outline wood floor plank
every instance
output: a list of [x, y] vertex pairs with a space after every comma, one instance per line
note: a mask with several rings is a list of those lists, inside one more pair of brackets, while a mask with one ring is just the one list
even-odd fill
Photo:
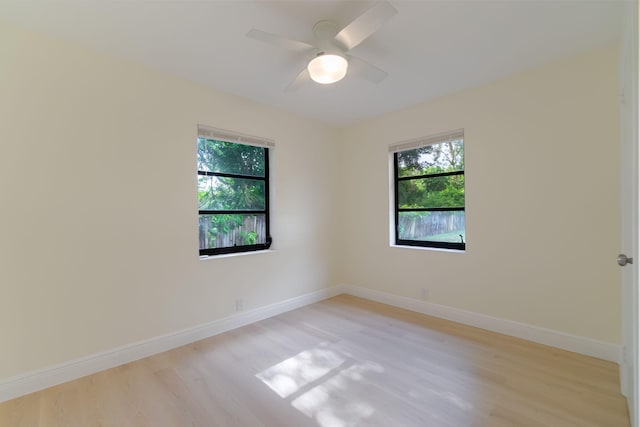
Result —
[[163, 427], [326, 426], [541, 427], [630, 427], [625, 399], [620, 394], [616, 364], [346, 295], [340, 296], [179, 348], [0, 404], [0, 427]]

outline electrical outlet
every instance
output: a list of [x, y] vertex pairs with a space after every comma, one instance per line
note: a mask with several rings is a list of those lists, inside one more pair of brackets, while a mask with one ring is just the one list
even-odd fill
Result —
[[240, 299], [236, 299], [236, 312], [243, 311], [244, 309], [244, 304], [243, 299], [239, 298]]
[[427, 288], [421, 288], [421, 299], [423, 300], [427, 300], [428, 298], [428, 292]]

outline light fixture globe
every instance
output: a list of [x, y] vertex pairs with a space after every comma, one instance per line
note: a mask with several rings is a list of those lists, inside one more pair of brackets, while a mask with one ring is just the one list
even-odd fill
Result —
[[338, 81], [345, 77], [348, 67], [348, 63], [346, 59], [339, 55], [321, 53], [310, 61], [307, 68], [311, 78], [314, 81], [321, 84], [330, 84]]

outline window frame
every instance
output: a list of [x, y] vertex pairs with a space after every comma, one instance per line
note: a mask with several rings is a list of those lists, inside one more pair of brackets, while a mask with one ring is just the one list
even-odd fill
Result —
[[239, 245], [217, 248], [199, 248], [199, 256], [212, 256], [268, 250], [272, 245], [270, 209], [270, 167], [269, 163], [271, 151], [276, 145], [270, 140], [218, 129], [198, 126], [198, 139], [206, 139], [248, 146], [256, 146], [262, 148], [264, 163], [264, 177], [233, 173], [204, 171], [197, 168], [197, 176], [211, 176], [225, 178], [243, 179], [264, 182], [264, 194], [265, 200], [264, 209], [225, 210], [215, 209], [198, 209], [198, 224], [201, 215], [224, 215], [229, 214], [252, 215], [265, 215], [265, 242], [248, 245]]
[[[442, 172], [404, 177], [399, 177], [398, 153], [432, 145], [440, 144], [455, 140], [463, 140], [463, 154], [465, 140], [463, 130], [459, 130], [429, 137], [394, 144], [389, 147], [389, 151], [393, 154], [393, 215], [394, 219], [393, 236], [393, 240], [396, 246], [403, 246], [455, 250], [462, 251], [466, 251], [466, 241], [460, 242], [445, 242], [429, 240], [400, 239], [399, 227], [400, 223], [399, 218], [401, 212], [429, 212], [446, 211], [457, 212], [461, 211], [466, 213], [466, 179], [465, 182], [465, 201], [464, 206], [460, 207], [399, 208], [399, 182], [406, 181], [435, 178], [460, 175], [465, 176], [465, 165], [461, 170], [449, 172]], [[465, 238], [466, 236], [466, 215], [465, 217]]]

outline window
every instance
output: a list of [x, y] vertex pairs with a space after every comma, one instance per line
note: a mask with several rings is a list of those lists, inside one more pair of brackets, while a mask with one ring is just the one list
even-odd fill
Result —
[[269, 220], [269, 150], [275, 146], [271, 141], [227, 131], [199, 126], [197, 145], [198, 169], [197, 173], [198, 179], [199, 255], [213, 255], [269, 249], [271, 243]]
[[394, 173], [394, 215], [395, 225], [394, 229], [396, 245], [418, 246], [464, 250], [466, 245], [465, 234], [465, 183], [464, 160], [464, 134], [462, 130], [392, 145], [389, 150], [393, 153]]

